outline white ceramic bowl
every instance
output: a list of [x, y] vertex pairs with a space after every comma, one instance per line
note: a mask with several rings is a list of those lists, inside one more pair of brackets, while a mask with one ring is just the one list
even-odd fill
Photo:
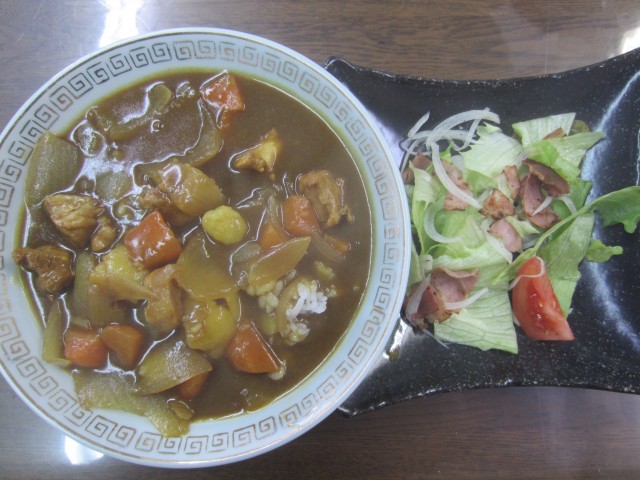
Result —
[[[3, 375], [16, 392], [37, 414], [75, 440], [97, 451], [135, 463], [179, 468], [215, 465], [241, 460], [267, 451], [295, 438], [327, 416], [353, 391], [382, 352], [396, 324], [408, 275], [410, 234], [404, 190], [390, 153], [380, 132], [360, 102], [333, 77], [312, 61], [287, 48], [265, 39], [233, 31], [197, 28], [157, 32], [121, 42], [84, 57], [55, 76], [26, 102], [0, 136], [0, 364]], [[296, 97], [332, 125], [350, 151], [365, 182], [372, 215], [373, 242], [370, 281], [356, 316], [336, 349], [314, 374], [292, 391], [257, 411], [226, 419], [193, 423], [189, 433], [181, 437], [165, 438], [143, 417], [113, 410], [86, 410], [77, 402], [70, 373], [41, 360], [42, 331], [40, 320], [34, 317], [10, 253], [16, 245], [21, 218], [25, 173], [34, 144], [45, 129], [61, 133], [97, 101], [141, 79], [158, 77], [167, 71], [194, 69], [228, 70], [265, 81]]]

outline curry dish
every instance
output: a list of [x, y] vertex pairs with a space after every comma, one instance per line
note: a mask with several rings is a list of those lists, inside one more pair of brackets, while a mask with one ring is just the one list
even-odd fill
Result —
[[44, 132], [31, 157], [26, 182], [26, 214], [21, 245], [12, 252], [44, 324], [43, 360], [71, 370], [77, 395], [85, 407], [117, 408], [146, 416], [165, 435], [182, 435], [193, 420], [223, 417], [257, 409], [287, 392], [313, 372], [337, 344], [358, 308], [370, 266], [371, 220], [366, 194], [352, 157], [333, 130], [320, 117], [293, 98], [270, 85], [229, 73], [183, 72], [128, 88], [94, 106], [62, 136]]

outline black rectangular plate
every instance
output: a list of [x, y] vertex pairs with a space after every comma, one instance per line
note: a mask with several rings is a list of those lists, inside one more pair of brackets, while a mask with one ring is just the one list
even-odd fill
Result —
[[[406, 328], [398, 330], [397, 337], [401, 339], [400, 355], [393, 361], [384, 355], [365, 380], [339, 409], [344, 415], [354, 415], [413, 398], [443, 392], [480, 388], [538, 385], [590, 388], [640, 394], [640, 233], [627, 234], [620, 225], [603, 229], [597, 223], [594, 235], [608, 245], [621, 245], [625, 252], [603, 264], [582, 263], [580, 271], [582, 275], [577, 287], [568, 319], [576, 338], [574, 342], [535, 342], [528, 339], [518, 330], [519, 355], [492, 350], [485, 352], [469, 347], [452, 344], [445, 348], [425, 334]], [[628, 186], [639, 184], [640, 70], [640, 50], [636, 50], [598, 64], [562, 73], [517, 79], [478, 81], [447, 81], [417, 78], [370, 70], [337, 58], [329, 58], [324, 66], [356, 95], [378, 123], [399, 165], [402, 155], [399, 145], [412, 125], [427, 111], [431, 112], [430, 122], [434, 124], [451, 115], [465, 110], [489, 108], [500, 116], [503, 129], [508, 133], [513, 122], [564, 112], [574, 112], [593, 129], [604, 132], [607, 137], [589, 152], [584, 164], [583, 177], [593, 182], [592, 198]]]

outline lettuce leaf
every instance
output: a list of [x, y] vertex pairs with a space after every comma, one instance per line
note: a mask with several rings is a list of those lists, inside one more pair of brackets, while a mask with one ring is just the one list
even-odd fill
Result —
[[580, 164], [585, 155], [587, 150], [605, 136], [600, 132], [591, 132], [587, 133], [580, 133], [565, 137], [543, 140], [530, 144], [523, 150], [529, 158], [545, 165], [553, 169], [568, 182], [572, 182], [578, 178], [580, 174]]
[[[479, 138], [469, 149], [461, 153], [464, 160], [464, 165], [467, 170], [476, 172], [492, 180], [501, 174], [505, 167], [509, 165], [515, 165], [522, 152], [522, 145], [515, 139], [506, 135], [500, 131], [487, 131], [487, 129], [479, 128], [478, 130]], [[478, 190], [470, 178], [466, 178], [475, 190]], [[480, 188], [487, 188], [483, 184]]]
[[439, 184], [437, 180], [424, 170], [411, 167], [414, 173], [415, 181], [411, 202], [411, 211], [412, 221], [416, 229], [421, 248], [421, 253], [425, 253], [432, 244], [424, 229], [424, 221], [427, 209], [432, 203], [435, 203], [442, 194], [443, 187]]
[[564, 113], [525, 121], [516, 123], [512, 125], [513, 130], [521, 139], [522, 145], [525, 147], [544, 139], [545, 136], [560, 128], [568, 135], [575, 119], [575, 113]]
[[608, 246], [604, 244], [599, 240], [594, 238], [592, 239], [586, 254], [585, 259], [590, 262], [601, 263], [608, 261], [611, 257], [615, 255], [619, 255], [623, 253], [622, 247], [618, 246]]
[[[497, 275], [496, 279], [513, 278], [522, 264], [536, 254], [545, 260], [550, 279], [563, 312], [568, 314], [573, 293], [580, 277], [578, 266], [589, 252], [594, 222], [594, 212], [598, 211], [605, 226], [621, 223], [628, 234], [634, 232], [640, 219], [640, 186], [633, 186], [609, 193], [585, 205], [574, 214], [559, 222], [541, 235], [534, 246], [526, 250], [504, 271]], [[616, 249], [608, 251], [615, 253]]]
[[461, 310], [459, 314], [454, 314], [444, 322], [434, 325], [434, 334], [437, 339], [475, 347], [482, 350], [497, 349], [516, 354], [518, 350], [517, 337], [512, 319], [511, 306], [507, 290], [509, 285], [504, 281], [500, 286], [491, 289], [484, 295], [470, 306]]
[[536, 235], [541, 232], [532, 224], [526, 220], [521, 220], [514, 216], [508, 216], [504, 219], [512, 225], [520, 237], [524, 238], [528, 235]]
[[605, 226], [609, 226], [617, 223], [621, 223], [627, 233], [633, 233], [637, 227], [637, 225], [640, 220], [640, 186], [632, 186], [603, 195], [584, 207], [589, 210], [597, 210], [602, 218]]
[[575, 217], [559, 234], [539, 248], [537, 255], [545, 261], [546, 268], [560, 306], [565, 316], [569, 314], [571, 302], [577, 283], [580, 278], [579, 265], [587, 253], [591, 241], [591, 237], [594, 224], [594, 213], [585, 213]]
[[507, 264], [505, 260], [490, 244], [480, 226], [483, 217], [479, 212], [469, 209], [465, 211], [451, 212], [440, 215], [439, 229], [444, 235], [460, 237], [458, 241], [448, 244], [439, 246], [433, 261], [433, 268], [446, 268], [457, 271], [462, 270], [470, 271], [478, 269], [479, 275], [476, 289], [489, 288], [488, 292], [470, 306], [453, 315], [443, 323], [434, 325], [434, 335], [439, 339], [475, 347], [483, 350], [496, 349], [517, 353], [517, 343], [515, 329], [512, 320], [511, 307], [508, 294], [508, 281], [495, 282], [495, 279]]

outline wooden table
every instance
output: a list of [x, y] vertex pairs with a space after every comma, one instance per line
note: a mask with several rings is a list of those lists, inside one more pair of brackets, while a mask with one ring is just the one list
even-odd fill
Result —
[[[104, 0], [0, 0], [0, 127], [4, 127], [18, 107], [52, 75], [81, 56], [117, 39], [164, 28], [187, 26], [221, 27], [246, 31], [283, 43], [320, 63], [330, 56], [341, 56], [357, 64], [405, 74], [447, 79], [505, 78], [557, 72], [603, 60], [640, 46], [640, 3], [636, 0], [533, 1], [507, 2], [387, 0], [381, 1], [284, 1], [238, 0], [234, 1]], [[240, 464], [195, 471], [168, 471], [131, 465], [105, 457], [79, 466], [63, 436], [31, 412], [4, 382], [0, 380], [0, 478], [139, 478], [366, 478], [640, 478], [640, 397], [608, 392], [554, 388], [512, 388], [444, 394], [408, 402], [350, 419], [334, 414], [310, 432], [280, 449]]]

